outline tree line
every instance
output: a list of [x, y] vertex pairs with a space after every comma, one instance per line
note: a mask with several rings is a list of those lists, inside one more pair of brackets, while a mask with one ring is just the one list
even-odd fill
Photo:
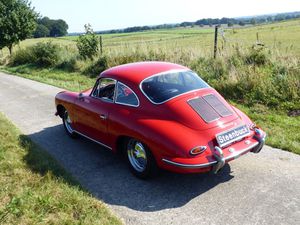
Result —
[[201, 19], [194, 22], [185, 22], [174, 24], [166, 24], [151, 26], [138, 26], [130, 27], [123, 29], [116, 29], [105, 31], [100, 31], [96, 32], [97, 34], [116, 33], [122, 33], [135, 32], [152, 30], [159, 29], [166, 29], [180, 27], [191, 27], [198, 26], [202, 27], [207, 26], [211, 26], [225, 24], [229, 27], [236, 25], [244, 26], [248, 24], [252, 25], [266, 23], [274, 22], [293, 19], [300, 18], [300, 12], [293, 12], [289, 13], [282, 13], [271, 15], [266, 15], [250, 17], [236, 18], [208, 18]]
[[62, 19], [54, 20], [47, 17], [42, 17], [44, 18], [38, 18], [37, 21], [37, 26], [33, 34], [33, 35], [35, 38], [46, 37], [57, 37], [64, 36], [68, 34], [67, 29], [68, 31], [68, 24], [63, 20]]

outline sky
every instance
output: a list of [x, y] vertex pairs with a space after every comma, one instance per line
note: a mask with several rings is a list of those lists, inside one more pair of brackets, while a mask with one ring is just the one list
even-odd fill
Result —
[[186, 21], [194, 22], [199, 19], [208, 18], [236, 17], [257, 15], [273, 13], [300, 11], [300, 0], [31, 0], [32, 7], [43, 16], [47, 16], [52, 19], [63, 19], [69, 24], [69, 32], [84, 32], [84, 24], [90, 23], [95, 31], [124, 28], [133, 26], [154, 25], [169, 23], [178, 23]]

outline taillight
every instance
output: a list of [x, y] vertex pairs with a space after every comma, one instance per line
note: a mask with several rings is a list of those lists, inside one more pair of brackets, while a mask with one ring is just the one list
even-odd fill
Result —
[[191, 150], [190, 149], [190, 154], [194, 156], [197, 155], [198, 155], [204, 152], [207, 148], [207, 146], [198, 146], [194, 148]]

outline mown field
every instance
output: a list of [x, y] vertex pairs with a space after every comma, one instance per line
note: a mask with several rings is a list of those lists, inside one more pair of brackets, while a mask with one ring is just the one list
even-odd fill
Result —
[[[189, 67], [195, 71], [229, 100], [241, 108], [263, 128], [268, 132], [267, 144], [300, 154], [300, 116], [292, 117], [287, 116], [300, 108], [300, 19], [289, 21], [256, 26], [227, 28], [221, 29], [219, 36], [218, 55], [216, 60], [212, 58], [213, 52], [214, 28], [181, 28], [132, 33], [112, 34], [102, 35], [103, 41], [103, 53], [93, 60], [82, 60], [79, 56], [76, 46], [76, 37], [64, 37], [52, 39], [47, 38], [37, 39], [29, 39], [22, 42], [14, 50], [16, 55], [9, 59], [7, 50], [2, 50], [2, 63], [12, 62], [1, 67], [4, 71], [64, 88], [78, 91], [89, 87], [94, 84], [95, 78], [103, 69], [117, 65], [138, 61], [155, 60], [168, 61], [185, 65]], [[50, 41], [61, 48], [59, 54], [60, 58], [55, 66], [47, 67], [38, 66], [34, 61], [23, 61], [27, 56], [26, 50], [37, 43]]]

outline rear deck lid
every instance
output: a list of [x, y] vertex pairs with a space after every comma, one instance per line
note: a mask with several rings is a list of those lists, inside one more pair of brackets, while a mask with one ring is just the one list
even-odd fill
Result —
[[192, 128], [196, 130], [204, 130], [219, 126], [222, 126], [235, 120], [239, 119], [238, 115], [235, 112], [230, 105], [223, 98], [215, 89], [209, 88], [210, 89], [200, 90], [192, 93], [188, 95], [183, 96], [169, 103], [169, 107], [175, 117], [175, 119]]
[[188, 100], [187, 102], [192, 108], [206, 123], [210, 123], [223, 117], [227, 117], [233, 115], [233, 111], [227, 106], [214, 94], [210, 94]]

